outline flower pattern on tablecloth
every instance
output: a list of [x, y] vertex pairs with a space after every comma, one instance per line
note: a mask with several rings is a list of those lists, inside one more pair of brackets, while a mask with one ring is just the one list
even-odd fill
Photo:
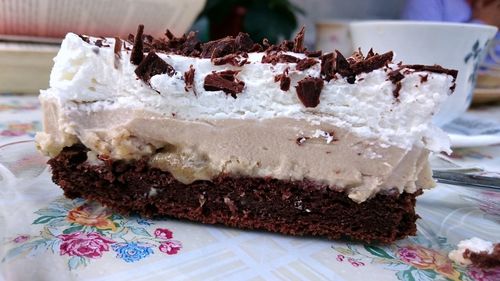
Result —
[[9, 137], [17, 137], [24, 136], [32, 138], [34, 137], [37, 131], [41, 131], [42, 127], [40, 121], [23, 122], [13, 121], [9, 121], [5, 123], [0, 123], [0, 137], [6, 138]]
[[417, 236], [386, 246], [364, 245], [348, 242], [343, 246], [332, 246], [333, 250], [337, 253], [336, 261], [344, 264], [346, 260], [351, 266], [356, 267], [368, 265], [376, 265], [395, 272], [395, 276], [400, 280], [407, 281], [453, 280], [454, 281], [469, 281], [478, 280], [487, 281], [500, 280], [500, 269], [485, 270], [473, 267], [465, 267], [453, 262], [447, 257], [447, 253], [451, 250], [451, 245], [447, 244], [445, 237], [438, 237], [438, 241], [430, 241], [422, 236]]
[[102, 257], [103, 252], [109, 251], [109, 245], [115, 243], [113, 240], [107, 238], [96, 232], [86, 233], [80, 231], [69, 234], [62, 234], [55, 236], [61, 240], [60, 249], [60, 255], [76, 256], [81, 257], [94, 258], [98, 258]]
[[134, 242], [130, 242], [128, 243], [116, 243], [112, 245], [113, 250], [117, 253], [117, 257], [122, 259], [127, 262], [133, 262], [138, 261], [145, 258], [151, 254], [153, 254], [153, 249], [152, 251], [151, 245]]
[[29, 96], [0, 95], [0, 141], [20, 137], [33, 138], [36, 132], [42, 130], [41, 121], [41, 116], [40, 112], [41, 108], [40, 102], [38, 101], [37, 97]]
[[487, 270], [483, 270], [478, 268], [472, 267], [469, 272], [471, 277], [475, 280], [478, 281], [496, 281], [500, 280], [500, 268], [493, 269]]
[[138, 217], [129, 218], [113, 213], [108, 209], [95, 202], [87, 202], [81, 199], [71, 200], [61, 197], [54, 201], [46, 208], [36, 211], [37, 217], [32, 224], [43, 226], [39, 235], [21, 234], [8, 240], [6, 244], [11, 247], [1, 262], [7, 262], [19, 256], [28, 255], [33, 256], [48, 251], [61, 256], [67, 256], [69, 269], [74, 270], [82, 266], [86, 266], [92, 261], [114, 253], [116, 258], [128, 263], [137, 262], [153, 255], [157, 248], [158, 254], [175, 255], [182, 249], [182, 242], [173, 239], [175, 234], [170, 229], [157, 227], [149, 230], [155, 223], [149, 220]]
[[0, 103], [0, 112], [10, 112], [31, 111], [35, 111], [40, 109], [41, 105], [38, 99], [34, 100], [33, 101], [34, 97], [19, 96], [11, 95], [7, 95]]

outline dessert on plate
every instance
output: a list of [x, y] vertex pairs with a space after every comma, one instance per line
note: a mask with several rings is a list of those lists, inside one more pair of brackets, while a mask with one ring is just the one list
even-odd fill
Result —
[[395, 64], [392, 52], [378, 54], [370, 50], [365, 56], [359, 51], [347, 58], [338, 52], [307, 51], [303, 46], [304, 30], [300, 31], [293, 41], [285, 41], [278, 45], [254, 43], [246, 33], [205, 43], [198, 42], [193, 32], [178, 38], [168, 31], [165, 38], [154, 38], [146, 34], [140, 25], [136, 34], [126, 39], [91, 37], [69, 33], [63, 41], [50, 77], [50, 88], [41, 92], [40, 97], [44, 112], [44, 131], [36, 135], [38, 149], [48, 155], [54, 182], [62, 188], [67, 198], [81, 197], [99, 202], [123, 213], [133, 212], [148, 216], [166, 216], [211, 224], [218, 224], [247, 229], [257, 229], [295, 235], [314, 235], [332, 239], [347, 238], [368, 242], [388, 243], [416, 233], [415, 197], [434, 185], [427, 158], [430, 152], [449, 151], [448, 137], [431, 124], [432, 115], [453, 91], [456, 71], [434, 66]]

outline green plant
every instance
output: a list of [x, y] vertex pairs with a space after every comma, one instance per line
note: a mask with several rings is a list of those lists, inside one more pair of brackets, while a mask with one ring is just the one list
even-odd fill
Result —
[[297, 27], [297, 22], [296, 13], [304, 14], [303, 10], [293, 4], [288, 0], [208, 0], [205, 8], [199, 18], [206, 17], [210, 25], [210, 39], [215, 39], [222, 36], [231, 35], [240, 31], [247, 32], [255, 40], [261, 40], [264, 38], [268, 38], [270, 42], [276, 42], [282, 39], [289, 39], [294, 31]]

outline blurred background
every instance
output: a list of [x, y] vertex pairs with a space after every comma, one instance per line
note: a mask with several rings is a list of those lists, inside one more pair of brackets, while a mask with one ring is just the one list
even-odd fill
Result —
[[[305, 26], [307, 30], [305, 40], [310, 49], [315, 45], [316, 33], [315, 23], [320, 22], [343, 21], [377, 19], [400, 19], [406, 0], [400, 0], [286, 0], [253, 1], [243, 0], [208, 0], [202, 13], [192, 28], [200, 32], [200, 38], [207, 40], [211, 38], [219, 38], [232, 32], [228, 29], [243, 30], [250, 33], [256, 40], [266, 37], [273, 41], [287, 39], [301, 26]], [[226, 29], [226, 34], [217, 28]], [[229, 22], [223, 22], [229, 18]], [[211, 28], [211, 24], [216, 26]]]

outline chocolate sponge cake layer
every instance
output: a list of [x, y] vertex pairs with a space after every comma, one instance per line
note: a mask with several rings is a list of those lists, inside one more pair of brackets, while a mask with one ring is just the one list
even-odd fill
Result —
[[347, 197], [346, 193], [334, 190], [310, 181], [287, 181], [267, 178], [234, 177], [229, 175], [219, 176], [211, 181], [196, 181], [191, 184], [184, 184], [176, 180], [170, 173], [149, 166], [147, 159], [126, 162], [106, 160], [97, 162], [87, 161], [87, 149], [79, 144], [66, 148], [57, 156], [49, 160], [53, 175], [53, 181], [63, 189], [66, 196], [70, 198], [80, 197], [97, 201], [123, 214], [136, 213], [150, 217], [163, 216], [189, 220], [209, 224], [220, 224], [238, 228], [262, 230], [300, 236], [317, 236], [333, 239], [345, 238], [367, 242], [389, 243], [416, 233], [415, 197], [422, 193], [385, 194], [381, 193], [361, 203], [357, 203]]

